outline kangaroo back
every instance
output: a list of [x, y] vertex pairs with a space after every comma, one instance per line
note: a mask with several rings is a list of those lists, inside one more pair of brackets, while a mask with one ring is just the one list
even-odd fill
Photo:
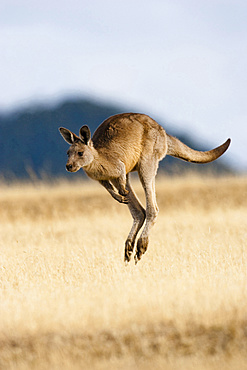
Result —
[[179, 158], [186, 161], [196, 163], [206, 163], [211, 162], [218, 158], [219, 157], [226, 151], [230, 144], [231, 140], [229, 139], [223, 144], [216, 148], [212, 150], [203, 152], [204, 151], [197, 151], [190, 148], [175, 137], [171, 136], [167, 134], [167, 140], [168, 148], [167, 155], [168, 155]]

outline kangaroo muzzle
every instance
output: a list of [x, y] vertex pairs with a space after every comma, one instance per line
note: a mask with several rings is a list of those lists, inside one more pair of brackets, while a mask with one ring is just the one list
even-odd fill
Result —
[[80, 166], [74, 164], [68, 163], [66, 165], [66, 170], [69, 172], [77, 172], [80, 168]]

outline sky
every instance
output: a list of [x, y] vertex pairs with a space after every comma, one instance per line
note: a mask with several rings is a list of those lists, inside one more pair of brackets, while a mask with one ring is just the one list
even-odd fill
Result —
[[247, 0], [87, 0], [44, 0], [40, 1], [22, 0], [0, 0], [0, 112], [4, 112], [39, 102], [55, 103], [65, 97], [73, 96], [90, 97], [99, 102], [116, 103], [121, 107], [147, 114], [159, 121], [192, 136], [210, 149], [224, 142], [228, 137], [232, 137], [232, 145], [224, 157], [237, 169], [247, 171], [247, 20]]

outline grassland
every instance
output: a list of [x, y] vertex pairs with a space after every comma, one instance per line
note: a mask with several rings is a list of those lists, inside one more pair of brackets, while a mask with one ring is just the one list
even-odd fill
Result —
[[[127, 207], [116, 202], [97, 184], [93, 182], [23, 185], [0, 185], [0, 369], [151, 369], [247, 369], [247, 177], [214, 179], [189, 176], [185, 178], [160, 178], [157, 182], [157, 196], [160, 212], [157, 223], [152, 232], [149, 249], [137, 266], [132, 261], [126, 268], [123, 261], [124, 242], [132, 223]], [[144, 197], [137, 183], [135, 188], [142, 201]]]

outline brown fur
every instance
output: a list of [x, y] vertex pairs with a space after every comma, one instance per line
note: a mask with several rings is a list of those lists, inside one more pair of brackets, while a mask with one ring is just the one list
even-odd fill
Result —
[[[230, 144], [230, 139], [220, 146], [208, 152], [195, 151], [184, 144], [176, 138], [166, 134], [165, 130], [155, 121], [145, 114], [125, 113], [110, 117], [99, 126], [91, 139], [91, 133], [87, 126], [81, 127], [79, 136], [64, 128], [60, 128], [60, 132], [63, 137], [71, 146], [68, 152], [68, 160], [66, 167], [68, 171], [75, 172], [82, 168], [89, 177], [100, 182], [116, 201], [128, 204], [133, 220], [133, 225], [125, 244], [125, 261], [129, 262], [134, 248], [137, 235], [146, 220], [144, 228], [137, 243], [135, 258], [136, 263], [145, 252], [148, 246], [150, 229], [155, 223], [158, 213], [155, 191], [155, 178], [160, 160], [169, 155], [191, 162], [200, 163], [206, 163], [215, 160], [225, 152]], [[146, 195], [146, 209], [141, 205], [130, 184], [129, 175], [133, 171], [137, 171]]]

